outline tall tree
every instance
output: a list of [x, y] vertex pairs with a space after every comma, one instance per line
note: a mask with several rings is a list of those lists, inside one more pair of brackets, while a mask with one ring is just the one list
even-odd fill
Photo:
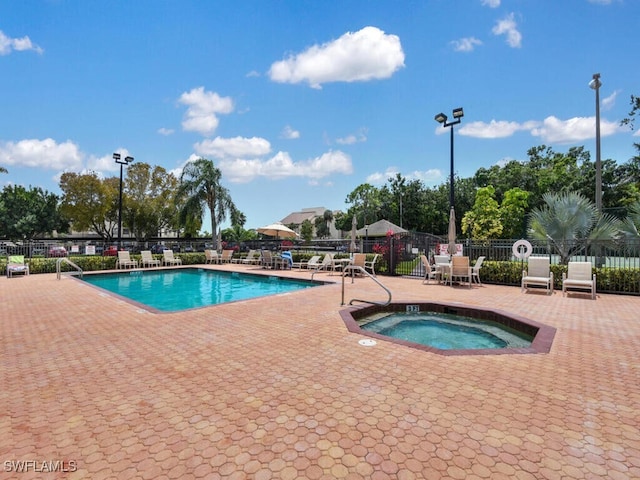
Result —
[[153, 167], [145, 163], [137, 163], [130, 166], [127, 170], [123, 218], [123, 222], [134, 234], [137, 240], [145, 240], [160, 234], [163, 229], [175, 228], [177, 226], [178, 210], [175, 194], [178, 184], [177, 178], [162, 167], [158, 166]]
[[15, 239], [33, 239], [55, 231], [67, 233], [69, 226], [68, 222], [62, 217], [58, 208], [58, 196], [38, 187], [31, 187], [27, 189], [20, 185], [5, 186], [0, 195], [0, 237]]
[[218, 224], [225, 220], [227, 215], [234, 207], [229, 191], [221, 185], [221, 171], [215, 167], [212, 160], [201, 158], [194, 161], [188, 162], [184, 168], [180, 178], [180, 183], [177, 194], [178, 198], [183, 200], [183, 205], [180, 211], [180, 223], [191, 229], [200, 222], [200, 226], [206, 209], [210, 210], [212, 239], [215, 243]]
[[484, 240], [494, 238], [500, 238], [503, 228], [501, 221], [499, 205], [494, 197], [495, 189], [490, 185], [481, 188], [477, 191], [473, 208], [465, 213], [462, 220], [462, 232], [475, 239]]
[[502, 237], [510, 239], [520, 238], [526, 236], [526, 215], [528, 204], [529, 192], [516, 187], [505, 192], [500, 208], [500, 217], [503, 228]]
[[59, 185], [63, 193], [60, 207], [62, 214], [70, 220], [75, 231], [91, 230], [95, 232], [108, 242], [113, 238], [117, 224], [118, 208], [117, 203], [119, 188], [119, 180], [115, 177], [108, 179], [100, 179], [95, 172], [83, 174], [67, 172], [61, 175]]

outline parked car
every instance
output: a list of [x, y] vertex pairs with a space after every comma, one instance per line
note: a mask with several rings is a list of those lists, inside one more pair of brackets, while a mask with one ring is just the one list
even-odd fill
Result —
[[168, 247], [164, 246], [166, 245], [157, 244], [152, 246], [151, 245], [150, 249], [153, 254], [159, 254], [163, 253], [164, 250], [168, 250]]
[[105, 256], [117, 256], [118, 254], [118, 250], [117, 246], [113, 245], [111, 246], [110, 246], [106, 249], [104, 249], [102, 255]]
[[62, 246], [53, 246], [49, 248], [48, 255], [50, 257], [66, 257], [68, 254], [66, 248]]

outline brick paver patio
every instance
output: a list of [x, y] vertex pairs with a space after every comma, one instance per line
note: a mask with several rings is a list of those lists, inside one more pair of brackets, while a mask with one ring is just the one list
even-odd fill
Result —
[[[0, 333], [0, 479], [189, 479], [193, 478], [268, 479], [640, 479], [640, 297], [601, 295], [594, 301], [583, 295], [521, 293], [518, 288], [486, 285], [469, 289], [422, 284], [421, 280], [379, 277], [392, 291], [394, 300], [441, 300], [507, 310], [558, 328], [550, 354], [445, 357], [381, 341], [371, 348], [357, 343], [364, 337], [347, 331], [340, 317], [341, 287], [339, 283], [299, 292], [170, 314], [154, 314], [67, 277], [57, 281], [55, 275], [35, 275], [0, 280]], [[385, 299], [384, 292], [368, 278], [346, 282], [346, 298]], [[264, 273], [255, 267], [231, 265], [210, 267]], [[339, 282], [340, 277], [324, 273], [315, 277]], [[309, 278], [311, 273], [294, 271], [289, 275]]]

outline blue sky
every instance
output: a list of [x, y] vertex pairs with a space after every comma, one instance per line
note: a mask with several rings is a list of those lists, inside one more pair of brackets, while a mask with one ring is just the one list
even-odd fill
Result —
[[10, 173], [0, 175], [0, 185], [15, 184], [38, 186], [59, 194], [58, 177], [63, 171], [96, 171], [107, 177], [120, 174], [112, 152], [132, 155], [136, 161], [162, 166], [178, 175], [187, 160], [202, 156], [215, 161], [236, 204], [247, 216], [246, 228], [257, 228], [307, 206], [346, 210], [345, 197], [360, 183], [382, 184], [397, 172], [431, 186], [446, 182], [449, 172], [449, 131], [438, 127], [433, 116], [462, 106], [466, 115], [455, 131], [456, 174], [466, 177], [507, 159], [524, 159], [530, 147], [545, 144], [560, 152], [582, 144], [595, 155], [595, 92], [587, 86], [594, 73], [600, 73], [602, 157], [624, 163], [635, 154], [633, 142], [640, 142], [637, 132], [618, 126], [628, 112], [630, 95], [640, 95], [639, 35], [640, 2], [633, 0], [426, 0], [335, 1], [277, 0], [234, 1], [28, 1], [0, 1], [0, 162]]

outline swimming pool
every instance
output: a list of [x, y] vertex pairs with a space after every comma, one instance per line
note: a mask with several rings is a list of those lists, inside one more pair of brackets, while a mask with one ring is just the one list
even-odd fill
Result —
[[83, 281], [141, 304], [151, 310], [161, 312], [172, 312], [270, 295], [297, 291], [324, 284], [320, 282], [289, 279], [280, 277], [208, 270], [199, 268], [183, 268], [167, 270], [138, 270], [115, 273], [87, 274], [82, 279]]
[[[377, 339], [443, 355], [477, 355], [519, 353], [549, 353], [555, 334], [555, 328], [534, 321], [508, 312], [461, 304], [429, 303], [412, 303], [394, 302], [388, 305], [372, 305], [344, 310], [340, 312], [342, 318], [349, 331]], [[361, 345], [376, 345], [375, 341], [363, 340]]]

